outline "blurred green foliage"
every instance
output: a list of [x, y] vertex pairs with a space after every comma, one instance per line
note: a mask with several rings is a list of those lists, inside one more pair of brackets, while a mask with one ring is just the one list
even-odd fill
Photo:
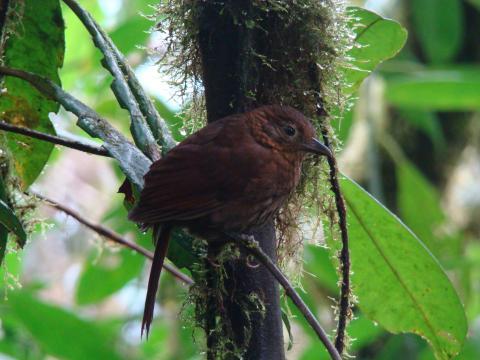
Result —
[[348, 66], [344, 72], [344, 76], [348, 85], [345, 90], [348, 95], [356, 91], [362, 82], [379, 64], [385, 60], [395, 56], [402, 48], [407, 38], [407, 31], [396, 22], [390, 19], [384, 18], [373, 12], [357, 7], [350, 7], [348, 13], [351, 18], [350, 25], [354, 31], [355, 39], [355, 45], [348, 53], [349, 61]]
[[[352, 63], [345, 70], [350, 87], [344, 90], [358, 100], [345, 117], [333, 123], [338, 137], [348, 147], [355, 134], [354, 127], [366, 122], [375, 130], [370, 132], [369, 151], [377, 153], [376, 162], [367, 155], [362, 164], [365, 174], [356, 179], [395, 213], [419, 236], [421, 242], [395, 217], [367, 193], [345, 178], [342, 183], [349, 209], [354, 292], [358, 297], [354, 320], [350, 323], [351, 353], [361, 359], [414, 359], [449, 358], [462, 348], [466, 327], [463, 304], [470, 324], [469, 335], [459, 359], [480, 359], [480, 291], [480, 249], [478, 234], [470, 228], [448, 227], [451, 215], [442, 208], [450, 169], [460, 161], [460, 149], [466, 147], [471, 122], [480, 104], [480, 69], [477, 65], [480, 55], [478, 47], [465, 32], [480, 21], [480, 1], [412, 0], [388, 3], [391, 16], [399, 4], [405, 17], [397, 19], [408, 29], [409, 40], [399, 56], [374, 70], [383, 61], [394, 56], [405, 44], [407, 31], [396, 22], [360, 8], [351, 9], [358, 45], [351, 51]], [[111, 298], [130, 290], [145, 268], [146, 260], [126, 249], [100, 251], [95, 247], [83, 261], [83, 266], [74, 289], [73, 303], [68, 309], [42, 301], [41, 291], [50, 284], [27, 284], [19, 290], [17, 282], [22, 273], [22, 255], [7, 251], [0, 273], [5, 294], [0, 305], [0, 354], [16, 359], [42, 359], [50, 357], [65, 359], [201, 359], [202, 337], [191, 325], [191, 305], [182, 306], [187, 291], [167, 274], [162, 279], [159, 301], [162, 305], [148, 341], [138, 341], [141, 309], [133, 309], [122, 316], [106, 318], [93, 315], [89, 310], [99, 308]], [[66, 26], [65, 64], [60, 74], [64, 88], [83, 99], [128, 134], [128, 114], [119, 107], [109, 89], [111, 79], [100, 65], [101, 57], [81, 24], [67, 8], [62, 8]], [[138, 12], [151, 13], [150, 0], [118, 1], [119, 7], [112, 10], [105, 1], [90, 0], [81, 2], [107, 30], [119, 48], [138, 67], [146, 62], [144, 47], [150, 36], [148, 30], [152, 23]], [[338, 295], [337, 272], [331, 260], [337, 245], [330, 240], [330, 249], [307, 244], [304, 256], [306, 273], [302, 281], [304, 299], [323, 321], [330, 315], [331, 298]], [[291, 318], [293, 349], [288, 358], [312, 359], [328, 358], [325, 351], [293, 305], [286, 304], [285, 309]], [[117, 197], [102, 222], [120, 234], [132, 237], [142, 246], [150, 248], [150, 237], [125, 220], [127, 212]], [[170, 125], [177, 141], [182, 138], [182, 120], [161, 99], [156, 99], [159, 112]], [[0, 204], [0, 261], [6, 246], [6, 232], [16, 220], [7, 204], [4, 209]], [[380, 97], [366, 90], [373, 82], [359, 89], [360, 83], [373, 71], [375, 81], [383, 84]], [[374, 110], [386, 109], [381, 117], [382, 123], [369, 122], [370, 113], [360, 106], [362, 102]], [[43, 167], [47, 156], [30, 177], [26, 182], [31, 183]], [[71, 121], [68, 131], [83, 135]], [[403, 332], [417, 333], [427, 339], [431, 347], [418, 336]], [[375, 174], [381, 174], [381, 179], [370, 181]]]

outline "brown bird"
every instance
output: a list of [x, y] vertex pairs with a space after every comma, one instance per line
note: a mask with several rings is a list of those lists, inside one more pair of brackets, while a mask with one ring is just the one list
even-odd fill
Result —
[[142, 325], [142, 336], [145, 329], [148, 335], [153, 316], [155, 300], [160, 274], [167, 251], [171, 227], [185, 227], [193, 234], [211, 241], [225, 239], [227, 233], [245, 233], [248, 229], [262, 224], [273, 217], [283, 204], [300, 180], [302, 162], [307, 152], [331, 156], [329, 149], [315, 138], [314, 128], [305, 116], [291, 107], [274, 105], [263, 106], [246, 113], [228, 116], [210, 124], [187, 138], [161, 159], [152, 164], [150, 170], [145, 176], [145, 185], [137, 205], [129, 214], [130, 219], [145, 226], [153, 226], [158, 233], [156, 247], [149, 280]]

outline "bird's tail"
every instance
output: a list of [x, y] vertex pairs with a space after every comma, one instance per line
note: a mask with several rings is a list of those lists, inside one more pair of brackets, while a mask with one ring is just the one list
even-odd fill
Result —
[[141, 334], [142, 338], [145, 329], [146, 335], [148, 337], [150, 326], [152, 322], [155, 304], [155, 300], [160, 276], [164, 261], [167, 253], [171, 230], [171, 226], [165, 223], [163, 226], [155, 225], [153, 229], [153, 235], [156, 243], [155, 247], [155, 251], [151, 268], [148, 285], [144, 309], [144, 313], [142, 323]]

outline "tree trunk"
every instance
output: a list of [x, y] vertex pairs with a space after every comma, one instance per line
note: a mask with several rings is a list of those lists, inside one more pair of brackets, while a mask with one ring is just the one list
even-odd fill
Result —
[[[224, 284], [219, 284], [212, 271], [207, 276], [208, 287], [215, 289], [224, 286], [228, 295], [220, 300], [214, 296], [208, 300], [206, 326], [208, 354], [209, 359], [219, 358], [217, 346], [219, 342], [218, 335], [227, 336], [227, 332], [217, 332], [218, 316], [228, 316], [234, 343], [239, 348], [244, 350], [244, 359], [284, 359], [283, 329], [282, 325], [278, 285], [275, 280], [264, 267], [250, 264], [244, 260], [229, 261], [225, 267], [226, 275]], [[251, 75], [255, 60], [251, 51], [253, 31], [240, 22], [235, 21], [226, 7], [233, 8], [236, 14], [248, 14], [253, 10], [250, 1], [238, 0], [202, 2], [198, 5], [200, 11], [199, 22], [199, 43], [201, 55], [208, 121], [211, 122], [228, 115], [245, 111], [258, 104], [258, 98], [247, 97], [247, 92], [254, 87], [255, 80]], [[276, 259], [276, 241], [273, 220], [261, 228], [251, 231], [262, 248], [272, 259]], [[250, 295], [261, 301], [265, 307], [263, 311], [241, 308], [245, 302], [240, 301]]]

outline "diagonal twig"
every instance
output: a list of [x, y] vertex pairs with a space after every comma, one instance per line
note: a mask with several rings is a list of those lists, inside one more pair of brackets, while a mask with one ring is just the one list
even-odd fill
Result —
[[251, 236], [228, 233], [227, 235], [234, 240], [239, 241], [242, 246], [264, 265], [280, 284], [284, 289], [286, 293], [304, 316], [306, 320], [315, 332], [328, 351], [332, 359], [337, 360], [341, 360], [341, 356], [333, 344], [328, 337], [326, 333], [311, 311], [296, 291], [293, 286], [277, 266], [261, 248], [258, 242]]
[[[155, 138], [159, 138], [161, 133], [165, 144], [171, 146], [175, 144], [165, 123], [161, 125], [161, 119], [153, 104], [144, 92], [135, 76], [123, 57], [110, 39], [104, 32], [89, 13], [85, 10], [74, 0], [63, 0], [82, 22], [90, 34], [96, 47], [101, 51], [104, 56], [102, 63], [107, 70], [111, 73], [114, 78], [112, 85], [112, 89], [121, 106], [125, 108], [129, 111], [131, 118], [131, 131], [136, 144], [153, 160], [159, 159], [160, 155], [157, 148]], [[161, 126], [162, 133], [159, 131]]]
[[31, 129], [25, 127], [17, 126], [0, 120], [0, 130], [20, 134], [29, 137], [59, 145], [78, 150], [88, 153], [101, 156], [110, 157], [109, 153], [104, 147], [91, 145], [80, 141], [67, 138], [44, 133]]
[[58, 102], [67, 110], [75, 114], [78, 118], [77, 124], [91, 136], [99, 138], [105, 141], [103, 145], [107, 150], [111, 156], [118, 160], [120, 166], [125, 174], [133, 184], [140, 188], [143, 188], [143, 175], [148, 171], [151, 161], [121, 133], [92, 109], [71, 95], [66, 92], [56, 84], [40, 76], [24, 71], [0, 66], [0, 74], [12, 76], [22, 79], [30, 83], [46, 97]]
[[[124, 238], [118, 234], [100, 224], [96, 224], [88, 220], [73, 210], [55, 201], [38, 194], [34, 192], [34, 196], [44, 201], [48, 205], [72, 217], [85, 226], [102, 236], [116, 243], [126, 247], [152, 260], [153, 258], [153, 253], [144, 248], [139, 245]], [[172, 265], [164, 263], [163, 267], [175, 277], [188, 285], [192, 285], [194, 283], [192, 279], [186, 275], [182, 273], [179, 269]]]

